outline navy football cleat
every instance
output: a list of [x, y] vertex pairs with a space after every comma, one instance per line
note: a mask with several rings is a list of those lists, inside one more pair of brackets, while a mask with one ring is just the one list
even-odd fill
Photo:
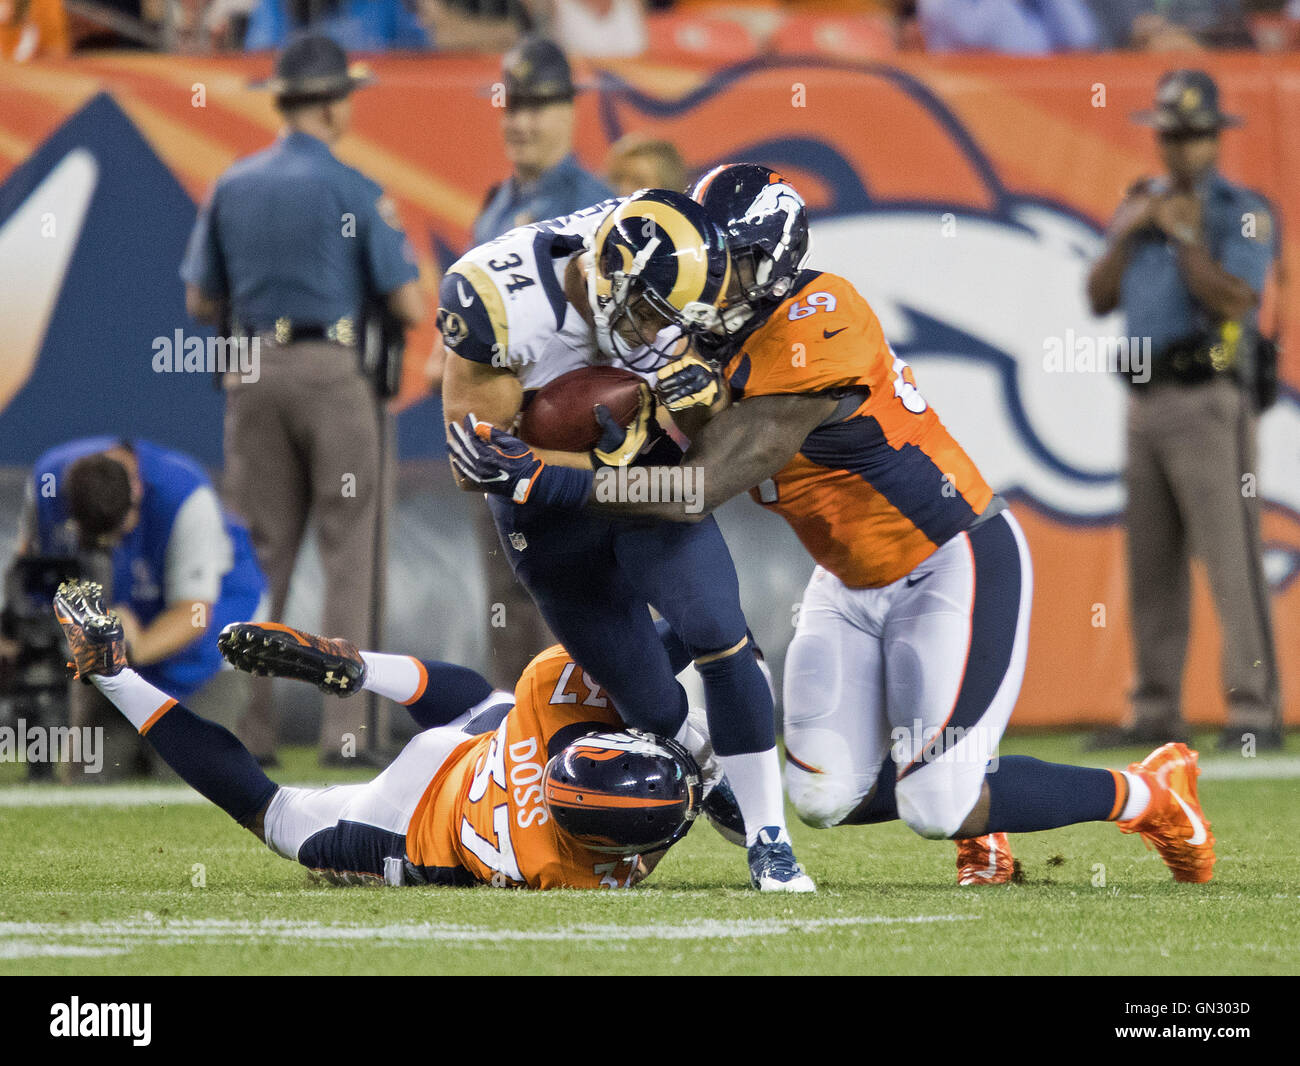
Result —
[[753, 886], [762, 892], [812, 893], [816, 891], [815, 884], [796, 860], [787, 836], [776, 827], [768, 826], [759, 831], [757, 842], [748, 848], [748, 861]]
[[347, 640], [323, 638], [276, 623], [246, 623], [227, 624], [218, 638], [218, 646], [223, 656], [236, 668], [255, 675], [289, 678], [313, 684], [325, 692], [347, 697], [362, 688], [366, 674], [366, 666], [357, 648]]

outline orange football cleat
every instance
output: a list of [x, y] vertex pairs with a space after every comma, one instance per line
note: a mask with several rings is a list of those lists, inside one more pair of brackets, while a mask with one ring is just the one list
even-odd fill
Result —
[[53, 601], [54, 612], [73, 658], [75, 677], [88, 683], [92, 676], [114, 676], [127, 666], [126, 642], [123, 628], [118, 616], [108, 611], [103, 604], [103, 587], [97, 583], [84, 580], [60, 583]]
[[963, 886], [976, 885], [1005, 884], [1012, 881], [1016, 875], [1015, 863], [1006, 833], [996, 833], [978, 837], [957, 840], [958, 883]]
[[356, 646], [343, 638], [325, 638], [278, 623], [262, 622], [244, 622], [227, 624], [218, 637], [218, 647], [224, 657], [236, 668], [255, 675], [290, 678], [314, 684], [325, 692], [345, 697], [362, 689], [366, 675], [366, 665]]
[[1130, 764], [1129, 771], [1143, 777], [1151, 791], [1151, 799], [1142, 813], [1131, 820], [1117, 823], [1124, 833], [1139, 833], [1148, 846], [1156, 848], [1177, 882], [1202, 883], [1211, 880], [1216, 859], [1214, 851], [1215, 838], [1210, 831], [1211, 824], [1202, 811], [1197, 794], [1197, 780], [1199, 776], [1198, 753], [1182, 743], [1167, 743], [1153, 752], [1140, 763]]

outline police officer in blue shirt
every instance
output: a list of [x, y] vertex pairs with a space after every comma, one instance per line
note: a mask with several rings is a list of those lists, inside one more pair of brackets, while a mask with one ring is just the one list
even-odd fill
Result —
[[[614, 196], [609, 187], [580, 167], [573, 153], [576, 88], [566, 55], [554, 42], [534, 36], [521, 41], [503, 60], [504, 107], [502, 125], [506, 152], [513, 174], [490, 192], [473, 229], [474, 245], [482, 244], [518, 226], [565, 215]], [[492, 656], [487, 672], [495, 683], [510, 686], [533, 656], [554, 641], [529, 596], [515, 580], [511, 568], [502, 555], [499, 538], [486, 505], [478, 510], [477, 527], [478, 543], [485, 554], [489, 599], [494, 614], [488, 632]]]
[[[110, 598], [125, 627], [131, 664], [146, 679], [211, 718], [236, 729], [251, 695], [247, 681], [225, 667], [215, 637], [227, 623], [253, 617], [264, 607], [265, 584], [246, 528], [222, 512], [215, 490], [198, 464], [187, 456], [145, 442], [99, 437], [71, 441], [42, 454], [33, 469], [22, 525], [21, 554], [66, 555], [106, 552]], [[93, 713], [89, 700], [73, 698], [73, 726], [86, 725]], [[74, 694], [94, 698], [94, 691], [75, 686]], [[111, 758], [124, 763], [124, 751], [118, 747]]]
[[1122, 309], [1127, 337], [1150, 341], [1150, 367], [1130, 367], [1126, 471], [1129, 584], [1138, 675], [1130, 724], [1094, 737], [1095, 747], [1188, 738], [1181, 710], [1181, 686], [1189, 632], [1189, 559], [1196, 554], [1206, 565], [1223, 632], [1222, 672], [1229, 717], [1220, 738], [1221, 748], [1246, 753], [1282, 745], [1280, 705], [1268, 589], [1262, 565], [1257, 494], [1243, 489], [1257, 477], [1257, 424], [1260, 384], [1269, 348], [1259, 337], [1257, 309], [1277, 247], [1272, 214], [1262, 195], [1227, 181], [1217, 170], [1221, 131], [1240, 121], [1220, 111], [1217, 86], [1202, 70], [1178, 70], [1165, 75], [1158, 84], [1155, 109], [1134, 117], [1155, 128], [1167, 175], [1137, 182], [1114, 217], [1105, 250], [1090, 274], [1087, 293], [1096, 314]]
[[[238, 162], [222, 175], [197, 221], [181, 271], [191, 314], [202, 321], [229, 323], [232, 330], [257, 342], [258, 375], [226, 376], [225, 456], [228, 498], [249, 525], [257, 554], [270, 582], [272, 617], [282, 618], [295, 563], [309, 517], [315, 523], [324, 577], [323, 632], [347, 634], [365, 646], [378, 647], [386, 553], [384, 516], [391, 489], [392, 426], [383, 404], [361, 368], [358, 349], [368, 308], [381, 307], [402, 327], [415, 324], [424, 315], [414, 259], [393, 207], [376, 183], [336, 158], [331, 149], [351, 125], [351, 91], [371, 80], [366, 72], [349, 67], [344, 51], [327, 36], [299, 37], [279, 55], [269, 88], [287, 128], [270, 148]], [[336, 763], [384, 746], [386, 729], [373, 703], [358, 699], [326, 704], [319, 745], [322, 762]], [[245, 743], [259, 757], [275, 749], [273, 721]]]
[[564, 215], [613, 196], [608, 186], [581, 168], [573, 153], [576, 89], [565, 53], [549, 39], [528, 37], [507, 54], [503, 62], [504, 105], [502, 123], [506, 153], [513, 174], [490, 192], [473, 229], [473, 245], [482, 244], [518, 226]]

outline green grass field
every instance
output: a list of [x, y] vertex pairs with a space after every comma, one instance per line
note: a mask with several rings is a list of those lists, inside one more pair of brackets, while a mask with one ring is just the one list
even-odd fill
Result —
[[[1286, 754], [1253, 758], [1204, 754], [1201, 798], [1218, 840], [1216, 877], [1208, 885], [1176, 885], [1155, 852], [1104, 823], [1012, 838], [1024, 883], [989, 888], [957, 888], [952, 844], [923, 841], [898, 824], [820, 831], [793, 824], [798, 854], [820, 885], [816, 896], [764, 897], [748, 889], [743, 855], [701, 822], [646, 883], [633, 892], [505, 892], [494, 889], [340, 888], [312, 884], [305, 870], [274, 856], [215, 807], [176, 801], [178, 787], [135, 805], [92, 803], [103, 788], [25, 787], [18, 766], [0, 766], [0, 975], [249, 974], [1273, 974], [1300, 973], [1300, 746], [1293, 735]], [[1008, 737], [1001, 753], [1103, 765], [1081, 751], [1080, 735], [1036, 735]], [[276, 778], [288, 782], [357, 780], [365, 774], [319, 771], [305, 750], [292, 752]], [[1105, 764], [1122, 766], [1143, 752], [1124, 752]]]

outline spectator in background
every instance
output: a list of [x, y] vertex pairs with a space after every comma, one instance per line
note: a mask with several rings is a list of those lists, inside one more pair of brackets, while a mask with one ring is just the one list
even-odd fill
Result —
[[479, 245], [517, 226], [568, 213], [610, 197], [610, 190], [605, 184], [582, 169], [573, 153], [576, 89], [565, 53], [550, 40], [531, 36], [520, 43], [503, 60], [504, 104], [502, 126], [506, 152], [513, 173], [489, 192], [483, 210], [473, 226], [473, 244]]
[[259, 5], [259, 0], [210, 0], [202, 15], [202, 23], [215, 49], [242, 49], [247, 38], [248, 26]]
[[61, 0], [0, 0], [0, 60], [23, 62], [38, 58], [55, 58], [66, 56], [69, 51], [67, 17]]
[[531, 0], [530, 8], [544, 30], [570, 54], [593, 57], [609, 58], [638, 56], [648, 48], [648, 32], [642, 0]]
[[[489, 191], [483, 210], [473, 226], [473, 244], [482, 244], [515, 227], [571, 213], [613, 196], [608, 186], [582, 169], [573, 153], [576, 91], [570, 66], [564, 52], [550, 40], [530, 36], [521, 42], [503, 59], [504, 105], [502, 124], [506, 155], [513, 171], [506, 180]], [[506, 624], [487, 626], [491, 657], [488, 674], [493, 683], [509, 688], [535, 654], [554, 642], [529, 595], [516, 580], [505, 554], [486, 502], [476, 510], [478, 543], [484, 554], [490, 610], [502, 604]]]
[[1025, 55], [1039, 55], [1065, 51], [1094, 49], [1098, 42], [1098, 28], [1084, 0], [918, 0], [917, 9], [927, 49], [934, 52], [983, 51]]
[[[253, 690], [248, 677], [225, 668], [215, 639], [227, 623], [262, 615], [266, 586], [245, 527], [223, 515], [215, 490], [195, 460], [147, 442], [101, 437], [73, 441], [45, 452], [35, 464], [21, 523], [19, 554], [62, 556], [106, 552], [102, 577], [125, 630], [130, 664], [144, 677], [207, 717], [239, 732]], [[94, 689], [73, 685], [70, 712], [73, 727], [97, 725], [110, 729], [114, 750], [105, 765], [129, 767], [145, 749], [129, 729], [116, 736], [117, 716]], [[270, 696], [262, 685], [259, 698]]]
[[1107, 49], [1127, 48], [1146, 51], [1196, 50], [1202, 48], [1253, 48], [1254, 44], [1240, 0], [1087, 0], [1099, 28], [1099, 47]]
[[605, 167], [606, 177], [617, 196], [628, 196], [642, 188], [655, 188], [684, 191], [688, 180], [685, 165], [677, 146], [666, 140], [652, 138], [642, 133], [634, 132], [627, 134], [612, 146], [607, 156]]
[[504, 52], [516, 43], [520, 35], [533, 29], [534, 21], [524, 0], [418, 0], [418, 9], [422, 23], [432, 35], [434, 47], [441, 52]]
[[429, 36], [405, 0], [260, 0], [250, 19], [244, 43], [246, 50], [264, 50], [282, 47], [292, 37], [307, 30], [329, 36], [344, 49], [371, 52], [393, 49], [426, 50], [432, 46]]
[[1167, 175], [1138, 181], [1115, 213], [1104, 252], [1090, 272], [1087, 292], [1094, 314], [1123, 310], [1126, 336], [1148, 338], [1152, 359], [1145, 382], [1130, 376], [1125, 474], [1128, 564], [1137, 678], [1130, 725], [1095, 736], [1093, 747], [1185, 740], [1188, 732], [1181, 713], [1181, 688], [1189, 634], [1189, 558], [1199, 556], [1206, 566], [1223, 633], [1222, 673], [1229, 714], [1219, 747], [1235, 751], [1276, 749], [1282, 746], [1279, 688], [1268, 589], [1262, 565], [1258, 498], [1242, 488], [1257, 471], [1258, 303], [1277, 249], [1269, 205], [1258, 193], [1226, 181], [1217, 171], [1220, 131], [1240, 121], [1219, 111], [1217, 85], [1201, 70], [1178, 70], [1165, 75], [1158, 84], [1156, 109], [1136, 117], [1155, 128]]

